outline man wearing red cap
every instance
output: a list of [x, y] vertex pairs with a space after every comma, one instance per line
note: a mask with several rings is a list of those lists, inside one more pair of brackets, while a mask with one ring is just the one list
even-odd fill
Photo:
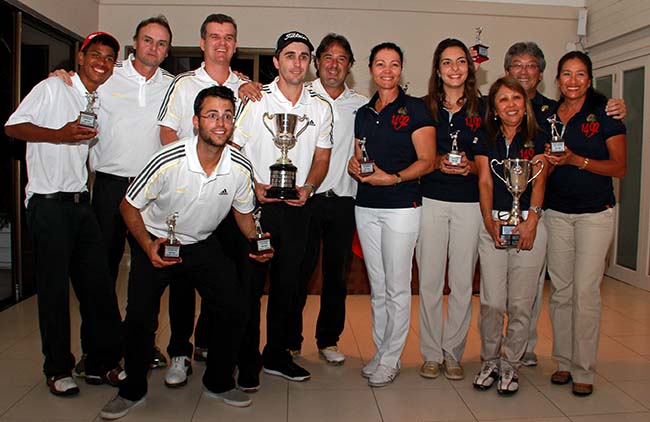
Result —
[[94, 213], [89, 203], [86, 166], [89, 144], [97, 135], [96, 124], [97, 88], [110, 77], [120, 45], [112, 35], [97, 31], [86, 38], [78, 55], [79, 68], [70, 87], [57, 78], [49, 78], [36, 85], [10, 117], [5, 126], [6, 135], [27, 141], [27, 157], [28, 183], [26, 189], [26, 202], [28, 222], [32, 231], [42, 350], [45, 357], [44, 371], [50, 391], [56, 395], [73, 395], [80, 391], [70, 375], [76, 361], [70, 350], [69, 280], [72, 282], [89, 335], [87, 342], [86, 381], [91, 384], [117, 383], [123, 374], [118, 365], [120, 357], [120, 316], [116, 297], [109, 274], [101, 233]]

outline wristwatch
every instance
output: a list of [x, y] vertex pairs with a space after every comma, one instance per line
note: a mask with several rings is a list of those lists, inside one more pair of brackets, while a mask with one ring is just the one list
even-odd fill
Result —
[[311, 183], [305, 183], [304, 186], [306, 187], [310, 187], [311, 191], [308, 197], [310, 198], [313, 197], [316, 191], [316, 186]]
[[542, 208], [538, 206], [531, 206], [529, 209], [530, 211], [534, 212], [539, 216], [537, 217], [541, 217], [542, 213]]

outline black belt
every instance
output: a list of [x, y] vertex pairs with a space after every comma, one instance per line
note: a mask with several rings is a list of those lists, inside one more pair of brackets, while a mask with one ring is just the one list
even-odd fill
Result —
[[95, 173], [96, 177], [103, 178], [107, 178], [112, 180], [121, 182], [129, 184], [134, 180], [134, 177], [125, 177], [96, 171]]
[[317, 196], [327, 198], [338, 197], [338, 195], [331, 189], [321, 193], [318, 193], [314, 196]]
[[44, 194], [34, 193], [32, 196], [35, 198], [39, 198], [59, 201], [62, 202], [84, 203], [89, 202], [90, 198], [89, 192], [57, 192], [53, 193]]

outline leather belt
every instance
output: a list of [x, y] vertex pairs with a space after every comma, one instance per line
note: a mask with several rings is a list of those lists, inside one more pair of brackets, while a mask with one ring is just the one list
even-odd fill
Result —
[[321, 193], [317, 193], [316, 196], [328, 198], [334, 197], [338, 197], [338, 195], [331, 189]]
[[89, 192], [56, 192], [54, 193], [43, 194], [35, 193], [32, 196], [35, 198], [39, 198], [58, 201], [63, 202], [72, 202], [76, 204], [89, 202], [90, 198]]
[[134, 180], [134, 177], [125, 177], [97, 171], [95, 173], [96, 177], [105, 178], [129, 184]]

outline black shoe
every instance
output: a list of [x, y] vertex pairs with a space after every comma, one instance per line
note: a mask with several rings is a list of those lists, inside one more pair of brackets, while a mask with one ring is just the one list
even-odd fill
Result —
[[69, 374], [65, 374], [57, 376], [49, 377], [46, 380], [47, 385], [51, 393], [58, 396], [69, 396], [78, 394], [80, 390], [79, 389], [74, 380]]
[[307, 370], [296, 364], [291, 360], [283, 360], [278, 362], [266, 363], [264, 364], [263, 371], [268, 374], [282, 377], [288, 380], [300, 382], [310, 379], [310, 374]]
[[150, 364], [150, 368], [153, 369], [159, 368], [166, 367], [168, 363], [166, 358], [162, 353], [159, 348], [154, 346], [152, 360]]
[[85, 362], [87, 354], [83, 353], [79, 361], [75, 366], [73, 373], [74, 376], [79, 378], [83, 378], [86, 376], [85, 369]]

